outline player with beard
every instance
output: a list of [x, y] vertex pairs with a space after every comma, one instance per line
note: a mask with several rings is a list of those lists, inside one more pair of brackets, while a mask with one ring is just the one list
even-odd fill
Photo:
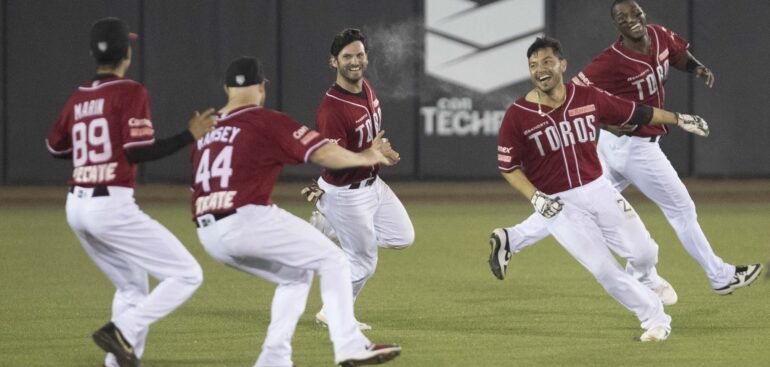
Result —
[[[358, 296], [368, 279], [373, 276], [378, 261], [378, 247], [393, 249], [405, 249], [414, 242], [414, 229], [405, 208], [392, 190], [378, 175], [380, 165], [339, 170], [329, 169], [323, 170], [317, 184], [304, 189], [303, 194], [311, 201], [316, 200], [317, 211], [311, 216], [311, 223], [328, 236], [337, 238], [350, 263], [354, 298]], [[365, 36], [357, 29], [346, 29], [335, 36], [331, 46], [330, 66], [336, 70], [336, 83], [328, 89], [317, 111], [316, 122], [317, 129], [323, 136], [342, 147], [354, 152], [359, 152], [369, 148], [373, 139], [382, 128], [382, 113], [380, 102], [370, 84], [364, 77], [368, 62]], [[325, 325], [328, 312], [325, 307], [315, 315], [319, 324]], [[387, 157], [395, 163], [399, 160], [399, 156], [394, 152]], [[359, 323], [361, 329], [370, 329], [370, 325]]]

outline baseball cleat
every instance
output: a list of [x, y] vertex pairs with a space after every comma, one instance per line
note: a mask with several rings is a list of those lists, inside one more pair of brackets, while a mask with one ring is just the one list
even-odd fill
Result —
[[134, 353], [134, 348], [126, 339], [120, 330], [110, 321], [100, 329], [93, 333], [92, 337], [95, 343], [103, 350], [108, 353], [112, 353], [115, 356], [120, 367], [141, 367], [141, 363], [139, 359]]
[[400, 355], [401, 351], [401, 347], [395, 344], [372, 344], [363, 351], [337, 362], [342, 367], [352, 367], [366, 365], [382, 364], [390, 361]]
[[657, 342], [666, 340], [670, 334], [670, 328], [662, 325], [658, 325], [651, 328], [644, 332], [640, 337], [640, 342]]
[[503, 280], [506, 273], [509, 261], [512, 255], [508, 241], [507, 231], [503, 228], [497, 228], [491, 233], [489, 242], [491, 247], [491, 252], [489, 258], [489, 266], [494, 276], [498, 279]]
[[748, 286], [755, 280], [756, 280], [762, 271], [762, 264], [752, 264], [750, 265], [746, 265], [736, 266], [735, 274], [731, 280], [730, 283], [723, 287], [714, 289], [715, 292], [720, 295], [726, 295], [730, 294], [737, 289]]
[[[325, 328], [328, 328], [328, 319], [323, 310], [322, 310], [317, 313], [315, 318], [316, 324], [317, 324]], [[373, 328], [369, 325], [365, 323], [356, 320], [359, 330], [363, 331], [370, 330]]]
[[676, 304], [678, 300], [678, 296], [671, 284], [661, 277], [660, 278], [660, 282], [657, 286], [652, 289], [661, 301], [664, 306], [668, 306]]

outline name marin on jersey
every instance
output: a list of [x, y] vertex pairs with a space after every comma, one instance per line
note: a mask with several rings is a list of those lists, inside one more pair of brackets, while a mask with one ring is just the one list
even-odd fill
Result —
[[104, 102], [104, 98], [98, 98], [100, 99], [91, 100], [78, 103], [73, 106], [74, 112], [74, 118], [76, 121], [81, 119], [85, 117], [97, 115], [103, 115]]

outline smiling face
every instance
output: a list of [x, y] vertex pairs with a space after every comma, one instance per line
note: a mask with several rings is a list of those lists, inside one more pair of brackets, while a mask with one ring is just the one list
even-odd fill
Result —
[[547, 94], [556, 87], [563, 83], [563, 74], [566, 70], [567, 61], [554, 54], [552, 47], [544, 47], [533, 52], [529, 58], [529, 69], [531, 81], [536, 88]]
[[338, 79], [342, 78], [345, 82], [352, 84], [357, 84], [362, 80], [364, 71], [365, 71], [368, 65], [368, 60], [364, 44], [360, 41], [356, 41], [347, 45], [341, 50], [337, 56], [332, 58], [331, 64], [337, 71]]
[[612, 13], [613, 21], [616, 28], [623, 37], [636, 41], [643, 39], [645, 37], [646, 33], [645, 25], [647, 24], [645, 14], [641, 7], [633, 0], [621, 2], [613, 6]]

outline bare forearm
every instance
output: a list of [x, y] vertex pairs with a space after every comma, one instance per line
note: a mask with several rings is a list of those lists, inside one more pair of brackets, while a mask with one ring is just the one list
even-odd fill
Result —
[[502, 173], [503, 176], [509, 184], [512, 187], [521, 193], [528, 200], [532, 198], [537, 189], [529, 180], [523, 172], [519, 169], [515, 169], [513, 172]]
[[653, 113], [651, 121], [650, 119], [650, 124], [659, 124], [674, 125], [678, 122], [676, 113], [657, 108], [653, 108]]
[[335, 144], [329, 143], [324, 145], [313, 153], [310, 158], [310, 161], [314, 163], [330, 169], [342, 169], [361, 166], [365, 166], [374, 164], [367, 157], [363, 152], [358, 154], [354, 153]]

